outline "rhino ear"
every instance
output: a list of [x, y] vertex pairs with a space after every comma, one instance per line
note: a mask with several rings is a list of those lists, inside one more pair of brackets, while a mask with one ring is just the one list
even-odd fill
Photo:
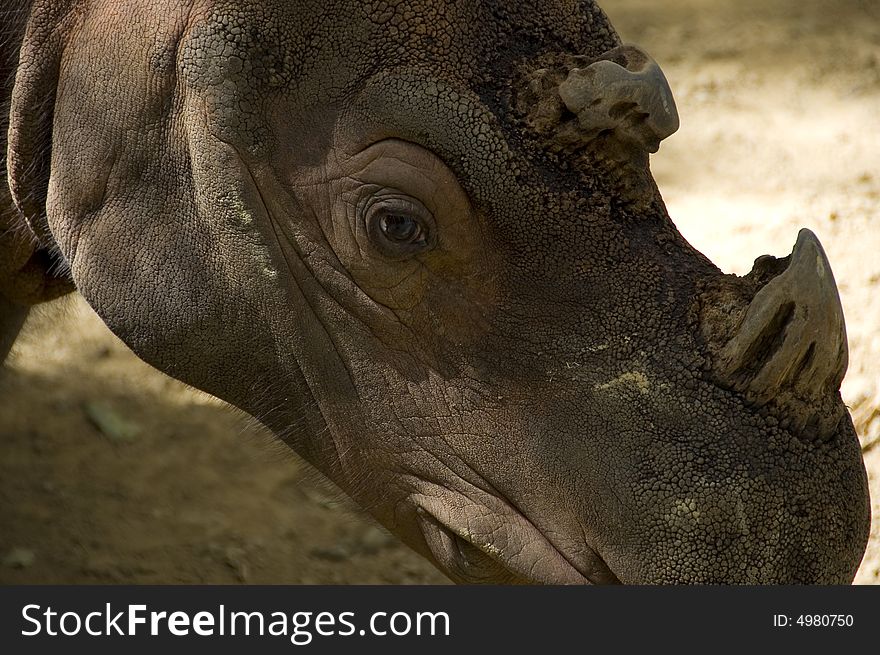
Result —
[[58, 75], [66, 37], [75, 21], [72, 2], [38, 0], [32, 4], [30, 14], [21, 18], [23, 38], [14, 35], [4, 41], [2, 56], [3, 80], [15, 80], [3, 88], [4, 101], [11, 98], [8, 129], [0, 138], [6, 142], [6, 169], [8, 184], [0, 187], [0, 295], [12, 304], [26, 306], [53, 299], [72, 290], [74, 286], [47, 226], [46, 202], [52, 147], [52, 128]]

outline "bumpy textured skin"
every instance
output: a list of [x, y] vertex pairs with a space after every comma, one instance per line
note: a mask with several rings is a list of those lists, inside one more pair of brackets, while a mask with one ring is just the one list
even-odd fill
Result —
[[[621, 42], [594, 2], [561, 0], [540, 3], [324, 0], [36, 1], [13, 99], [10, 156], [14, 192], [26, 214], [40, 211], [22, 199], [40, 197], [40, 178], [26, 175], [29, 158], [51, 146], [51, 176], [44, 190], [48, 234], [69, 266], [75, 285], [117, 335], [157, 368], [235, 404], [261, 420], [404, 540], [458, 581], [685, 583], [851, 582], [865, 548], [869, 518], [864, 466], [848, 415], [826, 439], [813, 443], [786, 428], [786, 418], [717, 383], [702, 324], [724, 298], [740, 312], [756, 290], [722, 274], [683, 239], [670, 220], [643, 157], [594, 142], [587, 148], [560, 147], [529, 115], [530, 79], [574, 57], [590, 62]], [[352, 226], [338, 220], [353, 205], [339, 200], [368, 173], [426, 177], [439, 241], [434, 251], [392, 263], [371, 253]], [[50, 145], [27, 133], [27, 113], [48, 79], [52, 81], [54, 126]]]

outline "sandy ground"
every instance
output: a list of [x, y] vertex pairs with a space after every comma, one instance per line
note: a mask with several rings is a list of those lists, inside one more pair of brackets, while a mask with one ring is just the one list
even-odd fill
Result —
[[[41, 309], [31, 319], [0, 386], [0, 582], [70, 582], [441, 583], [445, 578], [367, 519], [245, 417], [155, 371], [135, 358], [77, 297]], [[641, 44], [662, 64], [676, 93], [683, 126], [654, 159], [653, 168], [673, 217], [685, 236], [727, 272], [746, 273], [757, 255], [790, 253], [799, 227], [811, 227], [823, 241], [839, 283], [850, 335], [850, 369], [842, 390], [862, 437], [876, 516], [880, 510], [880, 214], [880, 3], [872, 0], [607, 0], [603, 3], [625, 40]], [[857, 583], [880, 583], [880, 525], [876, 525]]]

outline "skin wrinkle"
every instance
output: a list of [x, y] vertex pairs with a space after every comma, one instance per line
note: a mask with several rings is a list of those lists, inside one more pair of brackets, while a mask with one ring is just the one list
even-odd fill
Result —
[[[407, 309], [406, 307], [402, 308], [398, 308], [392, 307], [382, 302], [367, 290], [362, 288], [361, 291], [376, 305], [387, 311], [397, 319], [397, 323], [402, 327], [406, 327], [406, 322], [400, 318], [400, 309]], [[334, 243], [338, 241], [335, 233], [336, 225], [335, 221], [323, 222], [325, 221], [319, 221], [315, 215], [315, 221], [324, 234], [325, 240], [329, 243]], [[315, 183], [315, 186], [320, 186], [327, 191], [327, 202], [325, 206], [331, 206], [332, 202], [330, 194], [331, 192], [329, 183]], [[397, 283], [387, 287], [383, 287], [379, 285], [375, 286], [376, 289], [387, 291], [400, 286], [406, 282], [406, 277]], [[349, 200], [343, 201], [351, 208], [356, 208], [357, 206]], [[360, 252], [362, 257], [368, 256], [362, 249]], [[325, 180], [334, 180], [325, 173]], [[330, 233], [326, 232], [325, 224], [329, 225]], [[360, 245], [351, 232], [352, 236], [352, 240]], [[415, 270], [407, 276], [415, 275]], [[348, 178], [353, 180], [356, 178]], [[354, 220], [358, 220], [356, 216]]]
[[[548, 532], [540, 530], [517, 505], [507, 496], [491, 485], [485, 476], [477, 471], [474, 466], [456, 454], [454, 446], [448, 442], [451, 437], [463, 437], [467, 439], [482, 439], [480, 434], [459, 433], [448, 431], [431, 435], [435, 438], [450, 445], [447, 452], [475, 476], [476, 481], [466, 479], [449, 467], [447, 463], [434, 455], [437, 460], [443, 463], [443, 468], [455, 473], [457, 479], [464, 483], [466, 487], [473, 487], [492, 497], [496, 498], [502, 501], [515, 511], [519, 516], [523, 518], [534, 532], [545, 535], [551, 544], [555, 545]], [[565, 553], [557, 548], [558, 552], [576, 569], [580, 570], [576, 562]], [[473, 505], [483, 511], [489, 511], [477, 502]], [[449, 483], [434, 482], [438, 484], [443, 484], [448, 487]], [[497, 525], [496, 530], [503, 529]], [[536, 565], [532, 565], [533, 572]], [[475, 533], [480, 534], [481, 530]]]
[[[370, 300], [375, 307], [381, 310], [386, 310], [393, 316], [399, 319], [394, 310], [373, 300], [366, 291], [362, 289], [358, 289], [358, 293]], [[363, 326], [376, 336], [378, 336], [373, 327], [370, 320], [369, 322], [366, 316], [362, 316], [360, 312], [351, 313], [360, 320]], [[334, 272], [343, 276], [347, 282], [354, 283], [340, 264], [339, 267], [333, 266]], [[399, 327], [406, 329], [406, 324], [398, 320]], [[336, 295], [334, 290], [326, 287], [331, 296]], [[321, 222], [316, 220], [315, 222], [322, 231]], [[320, 283], [320, 277], [314, 276], [315, 281]], [[309, 259], [308, 254], [304, 260]], [[324, 233], [325, 238], [328, 236]], [[286, 241], [290, 242], [290, 238]]]
[[[321, 317], [321, 313], [316, 311], [313, 306], [312, 312], [321, 323], [328, 338], [331, 342], [340, 358], [344, 362], [345, 360], [332, 332]], [[293, 240], [286, 238], [282, 240], [281, 236], [275, 228], [276, 223], [267, 209], [267, 216], [270, 216], [269, 220], [272, 224], [275, 236], [282, 251], [286, 252], [282, 244], [286, 242], [298, 250], [297, 246]], [[309, 253], [300, 253], [303, 262], [307, 267], [310, 259]], [[349, 375], [351, 382], [353, 391], [357, 393], [357, 387], [349, 370]], [[314, 281], [320, 284], [320, 278], [313, 273], [312, 276]], [[301, 293], [310, 302], [309, 297], [301, 287]], [[293, 274], [293, 270], [285, 253], [285, 258]]]
[[[336, 455], [335, 462], [324, 463], [331, 471], [339, 467], [345, 479], [353, 480], [357, 477], [348, 467], [349, 458], [346, 456], [351, 447], [340, 448], [340, 439], [335, 430], [331, 429], [332, 423], [324, 413], [325, 412], [315, 397], [315, 406], [323, 418], [325, 426], [325, 432], [330, 435], [330, 441]], [[298, 278], [286, 255], [281, 238], [275, 228], [275, 222], [271, 217], [260, 189], [248, 165], [244, 161], [240, 152], [238, 155], [250, 177], [251, 182], [261, 200], [263, 209], [287, 264], [294, 282], [299, 285]], [[312, 306], [312, 313], [321, 325], [334, 349], [341, 355], [339, 348], [333, 336], [322, 319]], [[351, 373], [345, 366], [353, 392], [358, 396], [358, 391]], [[300, 288], [300, 294], [311, 307], [311, 302], [304, 289]]]
[[[0, 138], [4, 150], [0, 174], [11, 186], [0, 189], [0, 294], [4, 312], [0, 320], [0, 341], [9, 346], [23, 323], [29, 305], [54, 298], [69, 292], [73, 285], [67, 275], [66, 263], [55, 244], [45, 233], [45, 213], [41, 207], [47, 174], [46, 159], [41, 147], [45, 144], [50, 122], [55, 91], [54, 86], [42, 83], [46, 74], [51, 75], [54, 58], [49, 58], [44, 62], [27, 62], [16, 71], [19, 60], [19, 53], [28, 25], [31, 1], [10, 1], [2, 11], [0, 23]], [[55, 9], [61, 12], [58, 23], [47, 30], [44, 24], [38, 28], [30, 26], [31, 34], [50, 40], [63, 38], [59, 33], [70, 27], [65, 19], [71, 7], [58, 5]], [[25, 116], [21, 111], [22, 88], [34, 105]], [[17, 102], [13, 102], [15, 78], [21, 79]], [[50, 66], [49, 70], [40, 70], [39, 66]], [[26, 116], [32, 125], [23, 123]], [[20, 208], [28, 208], [27, 215]]]
[[[485, 516], [491, 517], [494, 523], [493, 530], [505, 530], [498, 523], [498, 516], [477, 500], [471, 499], [469, 503], [458, 508], [466, 508], [470, 511], [464, 518], [466, 524], [457, 529], [453, 526], [449, 528], [488, 554], [494, 550], [494, 546], [487, 546], [485, 542], [490, 533], [482, 529], [475, 529], [471, 527], [475, 518], [473, 512], [486, 512]], [[455, 474], [457, 479], [464, 482], [465, 487], [462, 491], [457, 489], [455, 493], [467, 498], [467, 489], [473, 489], [482, 490], [477, 486]], [[519, 521], [524, 523], [528, 530], [537, 535], [541, 534], [530, 521], [520, 513], [515, 514]], [[500, 495], [493, 494], [488, 497], [501, 502], [507, 510], [517, 509], [510, 505], [508, 500]], [[508, 548], [506, 555], [511, 559], [520, 554], [526, 546], [525, 540], [519, 540], [520, 550], [512, 553]], [[534, 561], [530, 566], [533, 572], [538, 563]], [[556, 550], [558, 555], [565, 558], [565, 554]], [[448, 483], [443, 483], [443, 488], [449, 489]], [[504, 531], [505, 536], [509, 538], [510, 532]], [[436, 481], [434, 485], [440, 485]], [[578, 569], [574, 566], [573, 571]]]
[[[340, 159], [338, 153], [330, 156], [337, 162], [334, 166], [341, 172], [331, 175], [326, 165], [321, 170], [322, 182], [328, 186], [323, 187], [329, 192], [331, 186], [345, 180], [362, 183], [366, 187], [372, 184], [374, 178], [362, 177], [371, 166], [384, 155], [390, 160], [383, 165], [398, 169], [402, 166], [404, 171], [412, 171], [410, 161], [397, 157], [388, 157], [394, 143], [382, 141], [366, 146], [364, 151], [351, 156], [352, 160], [362, 159], [370, 152], [368, 161], [352, 166], [346, 161]], [[408, 323], [401, 314], [399, 308], [391, 307], [367, 287], [362, 287], [360, 291], [372, 299], [377, 305], [387, 308], [393, 312], [401, 326], [406, 327]], [[405, 188], [415, 186], [422, 187], [427, 186], [434, 190], [430, 195], [438, 191], [438, 187], [429, 179], [422, 177], [416, 181], [404, 176], [398, 186]], [[420, 266], [427, 272], [430, 268], [426, 260], [431, 257], [431, 252], [417, 256], [410, 261], [415, 265]], [[375, 292], [401, 286], [406, 283], [408, 277], [398, 277], [394, 287], [373, 283], [371, 287]], [[308, 173], [303, 181], [298, 179], [295, 183], [297, 187], [316, 188], [316, 183], [311, 181], [314, 176]], [[416, 169], [434, 170], [442, 164], [431, 156], [430, 168], [416, 165]], [[354, 238], [364, 258], [369, 258], [360, 239]], [[324, 232], [325, 237], [329, 236], [324, 226], [328, 221], [317, 221]], [[419, 193], [409, 194], [422, 199], [428, 196], [420, 189]], [[355, 206], [354, 199], [345, 199], [345, 206]], [[360, 216], [354, 216], [350, 219], [356, 225], [360, 224]], [[462, 297], [456, 283], [451, 287]], [[393, 343], [388, 343], [387, 347], [393, 350], [397, 349]], [[333, 206], [332, 199], [327, 201], [326, 207]], [[417, 271], [413, 270], [411, 275], [415, 275]], [[436, 214], [437, 208], [432, 209]]]
[[[311, 312], [322, 326], [327, 337], [340, 359], [345, 360], [333, 334], [326, 324], [321, 315], [312, 304], [311, 298], [299, 284], [298, 277], [287, 255], [287, 251], [284, 247], [285, 241], [295, 248], [297, 244], [287, 239], [283, 240], [276, 227], [276, 222], [269, 211], [261, 190], [247, 164], [243, 164], [250, 175], [250, 180], [260, 197], [265, 215], [271, 227], [279, 248], [291, 273], [291, 278], [298, 284], [301, 295], [311, 307]], [[349, 376], [349, 380], [353, 392], [358, 396], [358, 390], [350, 370], [345, 368]], [[308, 254], [303, 258], [300, 252], [301, 259], [308, 261]], [[334, 438], [334, 447], [337, 442]], [[319, 281], [316, 276], [314, 281]]]
[[[324, 223], [320, 220], [316, 210], [313, 210], [310, 217], [318, 226], [324, 234], [325, 241], [328, 243], [334, 243], [336, 240], [336, 226], [334, 221], [329, 221], [329, 225], [326, 229]], [[316, 185], [325, 191], [325, 206], [331, 206], [334, 191], [330, 184], [324, 183], [325, 184]], [[327, 174], [325, 164], [324, 169], [323, 179], [328, 181], [329, 177]], [[329, 228], [330, 234], [326, 233]]]

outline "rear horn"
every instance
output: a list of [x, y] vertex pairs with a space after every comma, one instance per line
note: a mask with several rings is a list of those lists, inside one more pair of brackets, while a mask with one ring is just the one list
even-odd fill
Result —
[[620, 137], [636, 144], [649, 153], [658, 152], [660, 142], [677, 131], [680, 125], [679, 117], [671, 89], [665, 76], [658, 64], [640, 48], [626, 44], [605, 53], [600, 60], [584, 68], [573, 68], [559, 87], [559, 94], [567, 109], [578, 117], [579, 126], [589, 133], [597, 133], [612, 130]]
[[679, 118], [673, 95], [667, 80], [659, 65], [640, 48], [629, 44], [608, 51], [595, 60], [580, 56], [565, 56], [557, 66], [535, 70], [530, 73], [527, 86], [518, 99], [518, 108], [526, 115], [531, 126], [540, 133], [553, 138], [555, 150], [578, 150], [601, 138], [612, 137], [628, 149], [654, 154], [659, 148], [660, 142], [678, 130]]

